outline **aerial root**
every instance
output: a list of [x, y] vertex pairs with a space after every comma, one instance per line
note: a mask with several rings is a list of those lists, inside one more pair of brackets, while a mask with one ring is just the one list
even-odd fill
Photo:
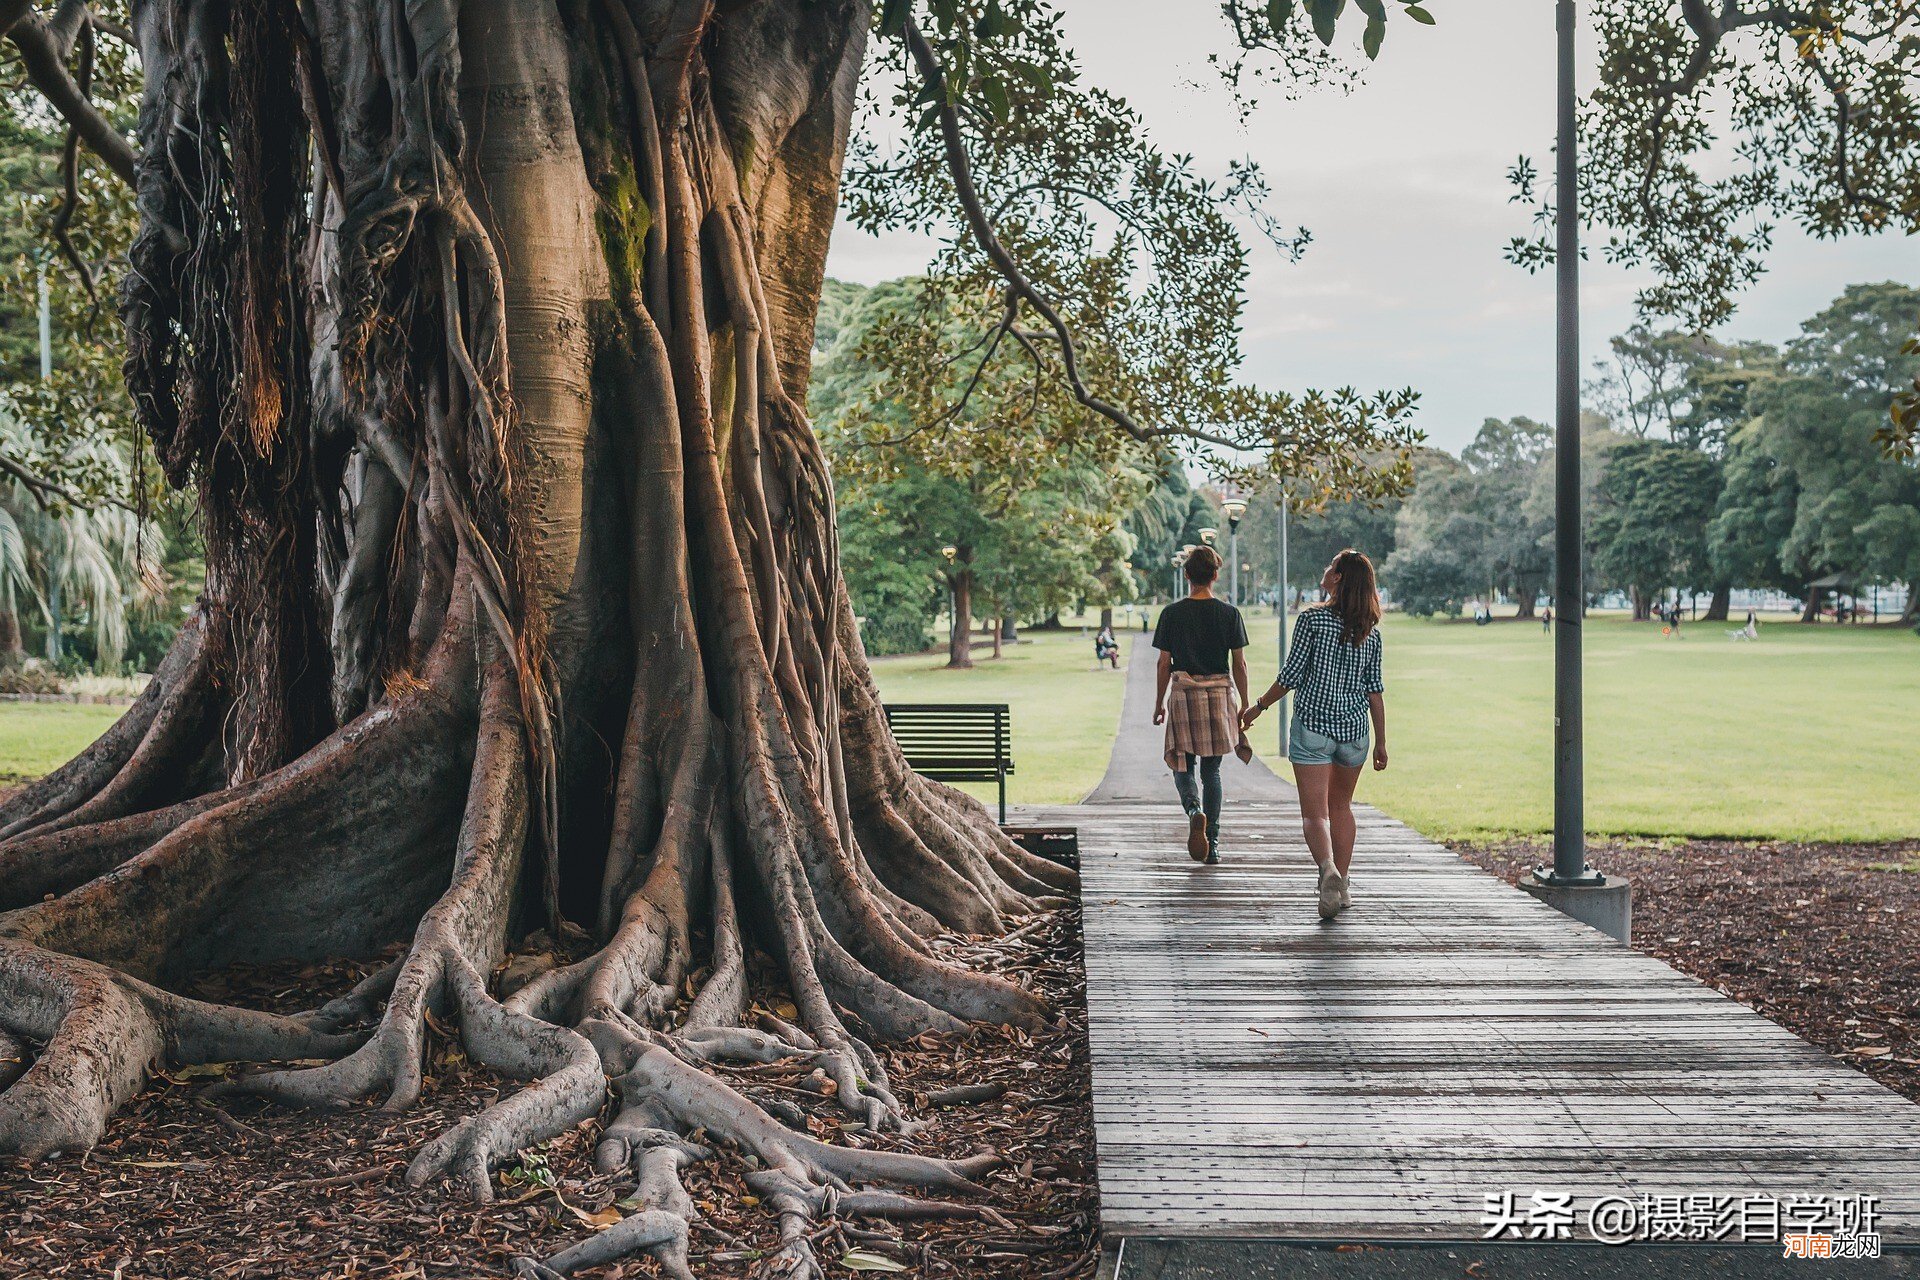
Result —
[[686, 1217], [664, 1210], [641, 1210], [599, 1233], [580, 1241], [543, 1262], [529, 1257], [516, 1258], [513, 1264], [514, 1275], [525, 1280], [561, 1280], [573, 1272], [610, 1263], [641, 1251], [652, 1253], [671, 1280], [696, 1280], [687, 1260], [689, 1225]]
[[[87, 960], [46, 951], [22, 942], [0, 940], [0, 1008], [8, 1021], [0, 1031], [0, 1152], [31, 1158], [91, 1148], [104, 1133], [108, 1116], [140, 1087], [152, 1064], [164, 1057], [188, 1064], [239, 1059], [330, 1057], [346, 1052], [357, 1040], [321, 1033], [294, 1019], [205, 1003], [174, 995]], [[28, 1051], [30, 1042], [44, 1046], [36, 1056]]]
[[689, 1228], [698, 1211], [680, 1180], [680, 1170], [690, 1161], [708, 1158], [710, 1150], [681, 1140], [676, 1134], [642, 1125], [636, 1108], [627, 1108], [609, 1129], [596, 1153], [596, 1165], [607, 1174], [630, 1168], [638, 1180], [631, 1198], [639, 1208], [620, 1222], [542, 1262], [529, 1258], [515, 1259], [515, 1275], [533, 1280], [548, 1280], [644, 1251], [653, 1255], [672, 1280], [693, 1280], [687, 1254]]
[[462, 1041], [469, 1054], [481, 1064], [533, 1083], [451, 1129], [424, 1148], [408, 1168], [407, 1181], [416, 1186], [443, 1174], [455, 1176], [477, 1200], [491, 1200], [491, 1169], [516, 1153], [597, 1115], [605, 1098], [605, 1080], [595, 1048], [576, 1032], [508, 1010], [487, 993], [483, 979], [471, 965], [463, 962], [450, 975], [459, 1013]]
[[639, 1252], [650, 1253], [674, 1280], [693, 1280], [687, 1257], [688, 1232], [698, 1213], [679, 1176], [686, 1163], [709, 1156], [709, 1150], [684, 1140], [682, 1133], [703, 1132], [742, 1151], [760, 1166], [746, 1175], [748, 1183], [780, 1218], [781, 1247], [770, 1260], [776, 1274], [825, 1278], [812, 1249], [811, 1230], [816, 1219], [838, 1213], [888, 1217], [993, 1217], [991, 1210], [950, 1200], [922, 1200], [892, 1191], [854, 1187], [857, 1181], [962, 1193], [981, 1192], [973, 1179], [1000, 1163], [991, 1153], [960, 1161], [832, 1146], [786, 1128], [740, 1092], [701, 1070], [697, 1063], [723, 1060], [770, 1062], [797, 1056], [809, 1061], [837, 1056], [816, 1046], [804, 1050], [778, 1035], [736, 1028], [707, 1028], [679, 1038], [645, 1030], [624, 1017], [590, 1018], [580, 1028], [614, 1081], [620, 1107], [596, 1150], [596, 1166], [605, 1174], [631, 1169], [638, 1181], [632, 1198], [639, 1208], [618, 1224], [543, 1261], [522, 1257], [513, 1266], [520, 1280], [553, 1280]]

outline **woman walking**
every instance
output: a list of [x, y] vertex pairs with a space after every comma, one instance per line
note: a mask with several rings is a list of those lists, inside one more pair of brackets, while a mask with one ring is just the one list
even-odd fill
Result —
[[1236, 717], [1234, 694], [1237, 689], [1239, 707], [1247, 706], [1248, 690], [1244, 651], [1249, 639], [1239, 609], [1213, 596], [1212, 589], [1223, 561], [1211, 547], [1199, 546], [1188, 556], [1183, 569], [1191, 588], [1188, 598], [1169, 605], [1160, 616], [1152, 641], [1159, 653], [1153, 723], [1166, 725], [1163, 753], [1189, 821], [1188, 852], [1194, 860], [1217, 865], [1222, 790], [1219, 770], [1223, 755], [1231, 750], [1246, 763], [1252, 754]]
[[1299, 793], [1305, 840], [1319, 869], [1318, 907], [1321, 918], [1331, 918], [1350, 905], [1349, 876], [1357, 833], [1351, 800], [1368, 753], [1371, 720], [1373, 768], [1384, 771], [1388, 764], [1379, 625], [1381, 611], [1373, 564], [1364, 554], [1348, 548], [1335, 557], [1321, 578], [1325, 602], [1303, 610], [1297, 619], [1287, 663], [1275, 683], [1242, 713], [1243, 732], [1271, 704], [1296, 691], [1288, 754]]

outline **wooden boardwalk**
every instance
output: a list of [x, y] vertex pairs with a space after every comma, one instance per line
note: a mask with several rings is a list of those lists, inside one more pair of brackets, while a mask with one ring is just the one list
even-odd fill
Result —
[[[1691, 977], [1563, 916], [1375, 811], [1363, 810], [1351, 909], [1331, 923], [1315, 916], [1312, 869], [1286, 786], [1227, 762], [1229, 806], [1220, 867], [1193, 865], [1184, 854], [1184, 822], [1174, 803], [1147, 798], [1140, 754], [1158, 741], [1132, 695], [1113, 775], [1088, 805], [1024, 810], [1024, 817], [1079, 827], [1102, 1222], [1109, 1236], [1472, 1240], [1481, 1237], [1488, 1194], [1570, 1193], [1581, 1210], [1597, 1196], [1655, 1194], [1878, 1195], [1886, 1242], [1920, 1240], [1920, 1108]], [[1234, 803], [1235, 785], [1264, 798]]]

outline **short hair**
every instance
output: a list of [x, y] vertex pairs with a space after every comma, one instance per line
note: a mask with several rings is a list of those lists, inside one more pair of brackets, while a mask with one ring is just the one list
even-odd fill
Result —
[[1189, 582], [1196, 586], [1210, 585], [1217, 579], [1223, 563], [1221, 555], [1212, 547], [1205, 545], [1195, 547], [1184, 562], [1183, 571]]

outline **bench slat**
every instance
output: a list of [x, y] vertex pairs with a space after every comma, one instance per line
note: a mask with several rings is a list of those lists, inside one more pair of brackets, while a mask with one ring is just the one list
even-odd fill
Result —
[[1010, 707], [1006, 704], [886, 703], [883, 708], [891, 731], [910, 768], [921, 775], [940, 781], [983, 781], [1000, 783], [1000, 820], [1004, 824], [1006, 816], [1005, 778], [1012, 773]]

